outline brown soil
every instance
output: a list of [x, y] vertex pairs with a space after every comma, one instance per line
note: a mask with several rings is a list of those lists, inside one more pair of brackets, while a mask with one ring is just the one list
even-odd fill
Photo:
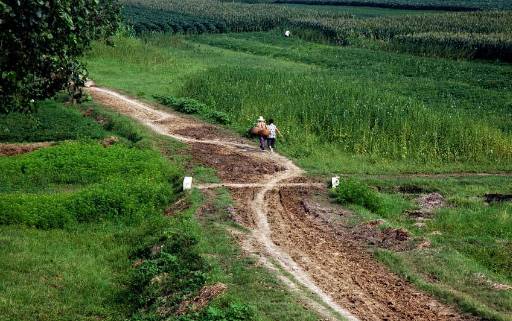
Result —
[[[340, 319], [340, 315], [349, 320], [478, 320], [462, 314], [453, 307], [442, 304], [392, 273], [383, 265], [374, 260], [367, 246], [369, 235], [377, 240], [377, 246], [383, 245], [393, 249], [398, 245], [409, 244], [410, 237], [407, 231], [380, 228], [376, 222], [370, 227], [358, 226], [354, 229], [348, 225], [346, 218], [352, 214], [342, 209], [326, 205], [326, 192], [320, 181], [309, 184], [314, 180], [302, 177], [302, 171], [287, 159], [277, 154], [261, 153], [254, 145], [246, 144], [229, 135], [222, 136], [222, 131], [211, 130], [211, 126], [170, 111], [165, 112], [106, 89], [92, 87], [90, 92], [96, 100], [136, 119], [158, 133], [173, 137], [189, 144], [194, 160], [217, 170], [219, 176], [230, 190], [236, 206], [229, 210], [231, 217], [252, 231], [239, 239], [245, 250], [254, 255], [291, 289], [302, 296], [302, 300], [310, 302], [309, 306], [327, 319]], [[316, 301], [309, 299], [313, 294]]]
[[0, 146], [0, 156], [12, 156], [26, 153], [34, 151], [38, 149], [50, 146], [54, 143], [52, 142], [41, 142], [37, 143], [31, 143], [17, 144], [13, 144], [1, 143]]
[[225, 292], [227, 290], [227, 286], [222, 283], [216, 283], [216, 284], [205, 286], [201, 289], [198, 295], [191, 300], [186, 300], [181, 303], [176, 312], [176, 315], [181, 315], [187, 312], [192, 311], [198, 311], [205, 307], [214, 299]]
[[[410, 217], [414, 218], [419, 221], [423, 219], [428, 218], [427, 219], [433, 216], [435, 211], [445, 206], [446, 202], [444, 198], [441, 194], [436, 192], [422, 195], [416, 199], [416, 203], [419, 209], [411, 210], [407, 212]], [[417, 223], [423, 224], [423, 222], [419, 222]]]
[[257, 182], [265, 178], [265, 175], [273, 174], [276, 172], [284, 170], [283, 166], [276, 164], [269, 160], [255, 159], [249, 155], [236, 151], [230, 150], [221, 146], [209, 144], [194, 143], [191, 147], [191, 151], [193, 159], [204, 165], [215, 168], [223, 182]]
[[254, 217], [251, 210], [246, 205], [254, 201], [255, 197], [255, 189], [230, 189], [230, 193], [235, 203], [235, 206], [232, 211], [230, 211], [231, 218], [236, 222], [246, 227], [251, 228], [256, 228], [256, 223]]

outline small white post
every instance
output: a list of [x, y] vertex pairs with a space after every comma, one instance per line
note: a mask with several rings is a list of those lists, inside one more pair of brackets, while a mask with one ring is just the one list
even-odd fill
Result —
[[338, 176], [334, 176], [333, 178], [332, 176], [331, 183], [331, 187], [334, 189], [339, 185], [340, 181], [340, 177]]
[[192, 187], [192, 177], [184, 177], [183, 184], [183, 188], [184, 192], [186, 190], [190, 190]]

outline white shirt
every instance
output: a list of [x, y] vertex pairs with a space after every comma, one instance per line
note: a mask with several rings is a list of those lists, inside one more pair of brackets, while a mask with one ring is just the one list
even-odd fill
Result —
[[276, 138], [276, 131], [277, 127], [273, 124], [271, 124], [267, 126], [268, 129], [270, 133], [271, 134], [267, 137], [270, 138]]

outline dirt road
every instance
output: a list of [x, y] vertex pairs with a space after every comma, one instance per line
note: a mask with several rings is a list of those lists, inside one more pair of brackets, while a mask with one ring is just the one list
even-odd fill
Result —
[[425, 294], [387, 270], [384, 266], [374, 260], [351, 230], [336, 223], [334, 217], [347, 214], [341, 210], [315, 204], [315, 198], [326, 193], [325, 189], [320, 182], [310, 182], [302, 176], [303, 171], [283, 156], [260, 151], [252, 143], [192, 118], [140, 102], [110, 90], [91, 86], [89, 91], [95, 100], [139, 121], [160, 134], [172, 137], [189, 144], [194, 160], [216, 169], [223, 183], [199, 186], [204, 189], [214, 188], [223, 186], [230, 189], [237, 205], [236, 214], [238, 221], [251, 231], [250, 235], [243, 235], [241, 243], [245, 249], [256, 256], [295, 292], [299, 293], [304, 301], [328, 320], [479, 320], [473, 317], [461, 314], [454, 308], [443, 304]]

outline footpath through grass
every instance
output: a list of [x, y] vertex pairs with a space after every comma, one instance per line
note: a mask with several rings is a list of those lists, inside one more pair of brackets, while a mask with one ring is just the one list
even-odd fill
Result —
[[[224, 193], [205, 200], [198, 191], [185, 195], [179, 191], [181, 179], [187, 172], [198, 174], [203, 181], [216, 181], [215, 173], [202, 167], [184, 166], [189, 158], [182, 144], [151, 133], [128, 119], [90, 103], [80, 107], [65, 106], [59, 101], [43, 102], [38, 113], [30, 115], [13, 114], [0, 117], [0, 127], [4, 129], [1, 142], [24, 142], [51, 140], [55, 145], [22, 155], [0, 157], [0, 314], [5, 321], [32, 320], [122, 320], [143, 321], [178, 320], [182, 321], [295, 320], [317, 320], [316, 316], [299, 305], [280, 283], [253, 260], [243, 256], [224, 226], [236, 228], [226, 217], [230, 201]], [[186, 309], [178, 313], [183, 301], [193, 299], [204, 286], [210, 286], [220, 281], [227, 286], [226, 292], [199, 310]], [[197, 220], [195, 213], [206, 202], [210, 202], [210, 217]], [[177, 198], [181, 198], [181, 210], [170, 210], [171, 218], [163, 213]], [[82, 115], [88, 109], [86, 118]]]
[[315, 173], [349, 172], [347, 173], [478, 171], [511, 170], [512, 141], [509, 106], [512, 68], [507, 65], [426, 58], [359, 48], [341, 48], [305, 42], [297, 39], [285, 39], [274, 33], [254, 33], [250, 34], [209, 35], [187, 38], [163, 35], [150, 37], [144, 40], [120, 38], [116, 49], [97, 45], [87, 60], [93, 77], [98, 83], [121, 89], [151, 100], [154, 94], [193, 98], [215, 110], [231, 115], [232, 128], [244, 134], [259, 115], [275, 119], [285, 135], [279, 142], [281, 151], [295, 159], [303, 167]]
[[[229, 115], [231, 128], [243, 135], [259, 115], [274, 118], [286, 136], [278, 139], [280, 151], [314, 174], [349, 173], [380, 173], [475, 171], [510, 171], [512, 143], [509, 102], [512, 70], [509, 65], [428, 58], [357, 48], [341, 48], [293, 39], [285, 39], [273, 32], [183, 37], [161, 35], [140, 39], [120, 38], [116, 49], [97, 45], [87, 60], [93, 77], [99, 84], [121, 89], [150, 101], [155, 96], [194, 98], [208, 108]], [[372, 179], [362, 176], [365, 183], [381, 190], [380, 208], [354, 207], [360, 222], [384, 218], [385, 225], [406, 228], [414, 238], [429, 240], [430, 247], [402, 252], [378, 250], [376, 256], [406, 278], [443, 300], [457, 304], [465, 310], [495, 320], [510, 320], [511, 302], [510, 290], [497, 290], [502, 285], [511, 285], [510, 238], [510, 204], [484, 204], [484, 193], [512, 193], [510, 178], [406, 179]], [[418, 227], [407, 211], [415, 208], [415, 195], [399, 192], [402, 185], [418, 185], [422, 193], [437, 191], [447, 198], [447, 206], [434, 214], [424, 227]]]

